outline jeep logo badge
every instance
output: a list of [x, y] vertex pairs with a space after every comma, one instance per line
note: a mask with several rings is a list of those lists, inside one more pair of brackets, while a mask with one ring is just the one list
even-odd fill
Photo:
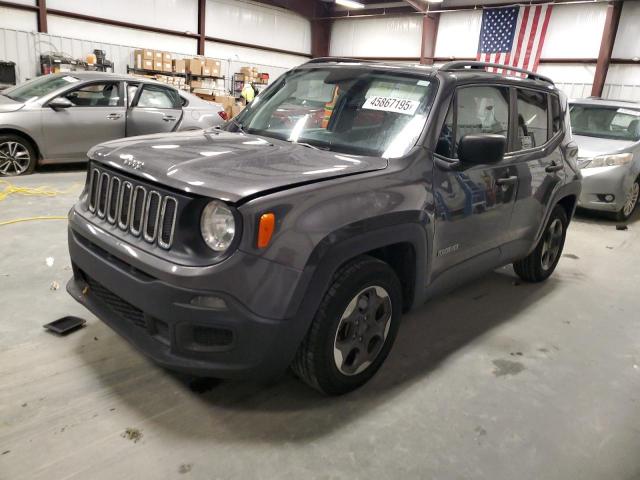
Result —
[[140, 169], [144, 166], [144, 162], [135, 160], [133, 159], [128, 158], [123, 161], [123, 165], [131, 167], [136, 170]]

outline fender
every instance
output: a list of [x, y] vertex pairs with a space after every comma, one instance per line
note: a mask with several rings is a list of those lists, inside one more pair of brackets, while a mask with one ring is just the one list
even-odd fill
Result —
[[399, 212], [356, 222], [348, 225], [328, 235], [316, 245], [309, 258], [293, 296], [287, 314], [287, 318], [296, 317], [296, 324], [302, 324], [306, 331], [335, 273], [341, 265], [353, 258], [375, 249], [399, 243], [409, 243], [414, 249], [416, 266], [414, 296], [410, 308], [420, 305], [424, 302], [424, 287], [429, 257], [428, 252], [428, 226], [432, 224], [426, 220], [423, 212]]

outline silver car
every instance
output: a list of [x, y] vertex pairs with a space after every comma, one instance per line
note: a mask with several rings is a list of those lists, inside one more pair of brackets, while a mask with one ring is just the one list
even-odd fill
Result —
[[220, 105], [204, 101], [198, 97], [159, 82], [133, 76], [91, 72], [69, 72], [38, 77], [0, 93], [0, 176], [18, 175], [32, 172], [37, 164], [44, 164], [86, 161], [86, 153], [94, 145], [110, 140], [138, 135], [209, 128], [222, 124], [227, 116]]
[[579, 147], [579, 157], [578, 164], [583, 175], [582, 192], [578, 205], [586, 209], [610, 212], [620, 221], [626, 221], [636, 208], [640, 194], [640, 103], [597, 99], [585, 99], [570, 102], [571, 125], [574, 138]]

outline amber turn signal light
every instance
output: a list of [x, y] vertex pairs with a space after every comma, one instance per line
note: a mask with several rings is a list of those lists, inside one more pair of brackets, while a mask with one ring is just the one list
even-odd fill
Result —
[[266, 248], [269, 244], [273, 234], [275, 227], [275, 215], [272, 213], [264, 213], [260, 218], [258, 231], [257, 248]]

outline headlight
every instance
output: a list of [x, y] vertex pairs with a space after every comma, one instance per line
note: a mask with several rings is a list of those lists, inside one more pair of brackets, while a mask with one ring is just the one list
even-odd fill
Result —
[[209, 203], [205, 208], [201, 217], [201, 234], [206, 244], [213, 250], [217, 252], [224, 252], [229, 248], [234, 238], [236, 229], [234, 216], [232, 211], [227, 205], [220, 201], [214, 200]]
[[620, 166], [625, 165], [631, 163], [634, 154], [628, 153], [621, 154], [607, 155], [590, 158], [582, 159], [580, 160], [581, 168], [588, 168], [605, 167]]

